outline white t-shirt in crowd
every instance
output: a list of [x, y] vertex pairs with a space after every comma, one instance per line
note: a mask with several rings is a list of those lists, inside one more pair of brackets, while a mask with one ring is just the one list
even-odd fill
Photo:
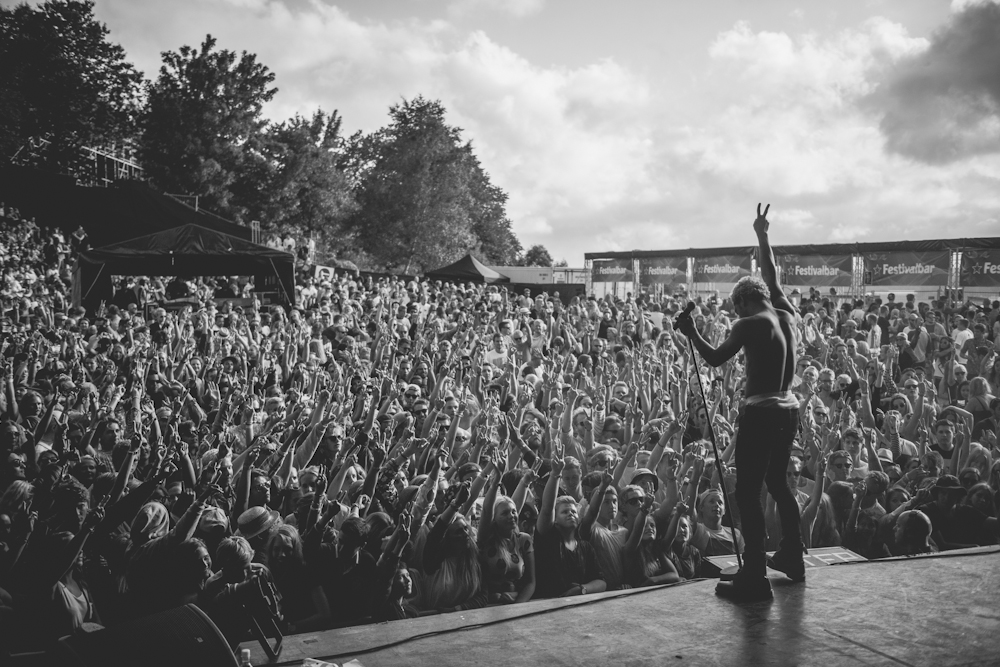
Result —
[[960, 363], [967, 363], [967, 358], [961, 355], [961, 351], [966, 341], [972, 339], [974, 336], [972, 331], [969, 327], [964, 330], [960, 330], [956, 328], [952, 332], [952, 337], [955, 343], [956, 357]]

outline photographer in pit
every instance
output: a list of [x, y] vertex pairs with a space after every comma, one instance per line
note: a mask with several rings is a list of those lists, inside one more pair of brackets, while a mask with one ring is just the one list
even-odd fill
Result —
[[234, 649], [242, 642], [254, 639], [251, 629], [255, 617], [266, 621], [268, 615], [278, 616], [280, 600], [273, 583], [270, 571], [265, 565], [253, 562], [254, 550], [244, 537], [232, 536], [224, 539], [218, 546], [214, 564], [218, 572], [210, 578], [199, 600], [198, 604], [212, 619]]

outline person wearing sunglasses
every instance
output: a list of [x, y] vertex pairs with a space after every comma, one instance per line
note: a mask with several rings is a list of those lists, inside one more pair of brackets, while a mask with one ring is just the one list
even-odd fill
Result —
[[854, 468], [852, 456], [848, 451], [841, 449], [831, 453], [828, 458], [827, 473], [831, 481], [840, 482], [846, 482], [850, 480]]
[[837, 402], [837, 398], [835, 394], [836, 384], [836, 376], [833, 370], [825, 367], [819, 374], [817, 382], [817, 391], [815, 396], [823, 406], [829, 409], [834, 407]]

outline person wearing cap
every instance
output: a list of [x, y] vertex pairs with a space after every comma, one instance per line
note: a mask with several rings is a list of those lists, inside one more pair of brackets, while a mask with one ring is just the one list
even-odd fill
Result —
[[894, 339], [896, 355], [895, 364], [895, 370], [901, 372], [918, 367], [919, 363], [915, 353], [906, 334], [902, 332], [898, 332]]
[[236, 648], [248, 636], [252, 621], [245, 602], [244, 585], [257, 577], [261, 577], [271, 583], [272, 578], [268, 569], [264, 564], [254, 561], [254, 551], [246, 539], [240, 536], [230, 536], [221, 540], [215, 553], [214, 564], [216, 571], [205, 585], [204, 591], [200, 598], [200, 605], [226, 638], [232, 648]]
[[637, 468], [632, 475], [629, 484], [639, 486], [645, 492], [646, 496], [654, 496], [658, 490], [659, 486], [659, 479], [653, 471], [647, 468]]
[[846, 319], [840, 326], [840, 335], [845, 341], [850, 340], [857, 340], [858, 332], [858, 323], [853, 319]]
[[470, 483], [477, 478], [478, 478], [482, 470], [481, 466], [479, 464], [472, 462], [467, 462], [458, 467], [456, 475], [456, 484]]

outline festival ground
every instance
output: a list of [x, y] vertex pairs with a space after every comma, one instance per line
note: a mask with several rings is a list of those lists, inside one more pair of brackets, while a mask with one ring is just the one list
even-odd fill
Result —
[[[773, 602], [739, 605], [714, 596], [715, 580], [696, 581], [672, 586], [545, 601], [288, 637], [276, 665], [297, 665], [309, 657], [341, 665], [353, 659], [365, 667], [501, 665], [505, 667], [575, 665], [875, 665], [1000, 665], [1000, 548], [990, 547], [919, 558], [850, 563], [809, 569], [806, 584], [793, 584], [773, 572]], [[252, 649], [254, 665], [269, 664], [259, 645], [243, 645]]]

